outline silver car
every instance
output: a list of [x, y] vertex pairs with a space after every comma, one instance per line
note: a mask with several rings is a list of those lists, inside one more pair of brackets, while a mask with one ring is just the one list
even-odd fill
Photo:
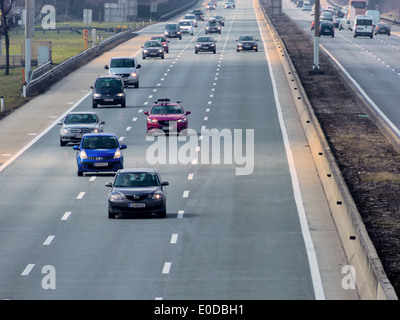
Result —
[[62, 120], [58, 124], [63, 126], [60, 130], [60, 146], [65, 146], [69, 143], [78, 143], [81, 141], [83, 134], [88, 133], [98, 133], [103, 132], [103, 125], [105, 122], [100, 120], [99, 115], [95, 112], [71, 112]]
[[139, 86], [139, 76], [138, 69], [141, 68], [141, 65], [137, 63], [136, 57], [112, 57], [109, 64], [105, 66], [105, 69], [108, 70], [110, 75], [120, 75], [124, 81], [124, 85], [129, 86], [127, 85], [132, 85], [136, 88], [140, 87]]

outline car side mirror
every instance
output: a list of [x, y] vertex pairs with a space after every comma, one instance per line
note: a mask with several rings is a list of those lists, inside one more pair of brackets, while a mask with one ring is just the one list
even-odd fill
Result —
[[57, 125], [62, 125], [64, 123], [61, 121], [57, 123], [59, 124]]
[[80, 150], [79, 145], [74, 145], [73, 148], [73, 150]]
[[161, 184], [161, 186], [168, 186], [169, 184], [169, 182], [167, 181], [163, 181]]
[[105, 124], [105, 121], [100, 121], [100, 124]]
[[145, 115], [149, 115], [149, 112], [147, 111], [144, 112]]
[[187, 115], [191, 114], [191, 111], [186, 111], [185, 115], [186, 114]]
[[106, 64], [104, 68], [107, 70], [109, 69], [109, 66], [107, 65]]
[[104, 186], [108, 187], [112, 187], [112, 182], [108, 182], [104, 184], [106, 185]]
[[127, 149], [127, 146], [125, 145], [121, 145], [120, 148], [121, 150], [126, 149]]
[[137, 69], [141, 68], [141, 65], [139, 63], [136, 67]]
[[89, 87], [92, 89], [94, 89], [94, 87], [92, 86]]

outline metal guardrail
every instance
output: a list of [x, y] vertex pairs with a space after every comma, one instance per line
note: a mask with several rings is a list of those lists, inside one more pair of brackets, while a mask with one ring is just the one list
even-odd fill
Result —
[[[115, 46], [127, 40], [136, 36], [132, 29], [128, 29], [127, 31], [121, 32], [101, 42], [97, 45], [90, 48], [66, 60], [53, 68], [51, 68], [44, 72], [37, 71], [38, 74], [34, 75], [26, 86], [25, 91], [26, 96], [31, 96], [43, 92], [55, 82], [66, 76], [68, 74], [94, 58], [104, 51], [108, 50], [111, 46]], [[49, 68], [49, 65], [45, 66]]]

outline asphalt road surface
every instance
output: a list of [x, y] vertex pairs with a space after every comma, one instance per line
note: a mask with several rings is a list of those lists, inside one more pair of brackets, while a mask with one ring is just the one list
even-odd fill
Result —
[[[184, 35], [182, 40], [170, 39], [170, 51], [163, 60], [158, 58], [142, 60], [140, 46], [152, 35], [161, 33], [163, 24], [156, 24], [140, 32], [138, 36], [105, 54], [67, 77], [44, 94], [2, 121], [2, 126], [20, 138], [24, 146], [2, 144], [3, 165], [0, 169], [0, 299], [244, 299], [357, 299], [356, 291], [342, 288], [342, 268], [346, 262], [326, 205], [291, 99], [263, 22], [250, 1], [238, 0], [236, 9], [224, 10], [219, 7], [211, 16], [220, 13], [227, 17], [222, 33], [213, 35], [217, 41], [217, 53], [194, 53], [194, 38], [204, 34], [205, 22], [200, 22], [194, 36]], [[141, 63], [139, 89], [128, 88], [127, 108], [100, 107], [96, 110], [105, 122], [105, 131], [114, 132], [128, 148], [124, 151], [125, 167], [157, 167], [165, 181], [169, 181], [166, 220], [155, 217], [122, 217], [112, 220], [107, 218], [107, 182], [112, 181], [113, 174], [95, 174], [78, 177], [76, 173], [75, 151], [69, 146], [60, 148], [58, 120], [69, 110], [92, 110], [89, 87], [97, 75], [105, 73], [104, 67], [110, 56], [135, 55]], [[192, 133], [181, 142], [171, 136], [168, 141], [166, 154], [150, 152], [157, 141], [146, 138], [146, 118], [143, 113], [159, 98], [181, 100], [186, 110], [190, 110], [189, 123]], [[236, 52], [236, 40], [241, 33], [252, 33], [259, 39], [259, 52]], [[227, 132], [226, 142], [202, 155], [211, 129], [218, 133]], [[187, 151], [188, 143], [195, 143], [197, 148]], [[25, 116], [21, 125], [15, 128], [15, 122]]]

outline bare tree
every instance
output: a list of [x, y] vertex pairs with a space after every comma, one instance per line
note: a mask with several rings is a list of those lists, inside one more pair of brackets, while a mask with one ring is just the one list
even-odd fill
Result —
[[4, 35], [5, 40], [6, 54], [6, 60], [5, 75], [9, 75], [9, 48], [10, 44], [9, 31], [12, 27], [14, 23], [11, 15], [14, 2], [14, 0], [0, 0], [1, 23], [0, 28], [0, 36]]

